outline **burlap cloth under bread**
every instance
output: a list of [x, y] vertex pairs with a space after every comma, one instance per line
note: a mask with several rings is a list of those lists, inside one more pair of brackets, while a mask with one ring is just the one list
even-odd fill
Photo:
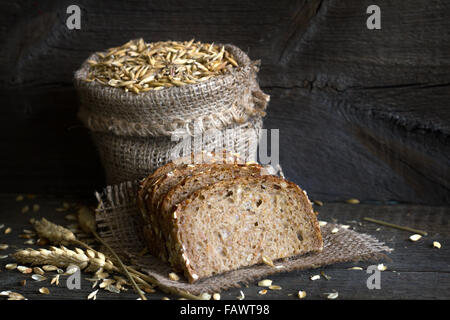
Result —
[[206, 292], [211, 293], [239, 286], [244, 283], [276, 273], [295, 270], [315, 268], [336, 263], [354, 261], [375, 260], [386, 256], [383, 252], [391, 252], [391, 249], [371, 236], [342, 228], [336, 233], [331, 233], [332, 228], [340, 226], [329, 223], [321, 229], [324, 241], [324, 248], [322, 252], [293, 257], [286, 260], [275, 261], [276, 268], [265, 265], [259, 265], [243, 268], [201, 280], [193, 284], [189, 284], [183, 277], [180, 281], [172, 281], [167, 277], [171, 270], [169, 265], [156, 258], [149, 256], [138, 256], [146, 248], [142, 233], [142, 227], [140, 214], [136, 204], [136, 196], [139, 182], [135, 181], [107, 187], [102, 193], [96, 193], [99, 204], [96, 215], [97, 224], [101, 237], [123, 257], [139, 267], [164, 285], [185, 290], [197, 295]]

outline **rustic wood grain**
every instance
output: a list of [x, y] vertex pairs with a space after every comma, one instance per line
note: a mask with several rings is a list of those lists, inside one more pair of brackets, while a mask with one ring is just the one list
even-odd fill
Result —
[[[449, 207], [402, 205], [382, 205], [369, 204], [351, 205], [339, 203], [325, 203], [324, 207], [316, 207], [320, 220], [350, 225], [351, 229], [372, 235], [395, 250], [385, 260], [369, 262], [342, 263], [314, 270], [297, 271], [275, 275], [269, 278], [282, 287], [282, 291], [271, 291], [265, 296], [258, 295], [257, 281], [236, 289], [228, 290], [221, 293], [222, 299], [235, 300], [241, 289], [248, 299], [279, 299], [296, 300], [297, 290], [307, 290], [308, 299], [324, 299], [322, 293], [338, 291], [340, 299], [450, 299], [450, 248]], [[74, 197], [37, 197], [33, 200], [27, 199], [21, 202], [15, 202], [15, 195], [0, 195], [0, 223], [13, 229], [12, 233], [5, 235], [0, 230], [0, 243], [7, 243], [12, 246], [0, 254], [11, 253], [20, 248], [29, 247], [18, 236], [24, 228], [32, 229], [28, 221], [32, 217], [36, 218], [45, 217], [51, 221], [64, 225], [71, 224], [63, 217], [69, 212], [56, 212], [55, 208], [61, 207], [63, 201], [88, 204], [95, 204], [92, 199], [81, 199]], [[0, 261], [0, 291], [13, 290], [22, 293], [29, 299], [85, 299], [92, 290], [91, 285], [85, 278], [89, 278], [88, 274], [82, 274], [81, 290], [69, 290], [64, 286], [66, 277], [62, 276], [59, 287], [50, 286], [49, 280], [37, 283], [30, 279], [30, 275], [24, 275], [16, 271], [4, 271], [4, 265], [14, 261], [9, 258]], [[426, 230], [429, 234], [416, 243], [408, 240], [410, 233], [377, 225], [362, 220], [366, 216], [394, 223]], [[389, 268], [381, 274], [381, 290], [369, 290], [366, 285], [367, 277], [366, 268], [370, 265], [383, 262]], [[126, 293], [116, 294], [100, 290], [97, 299], [136, 299], [137, 295], [130, 289]], [[21, 207], [39, 202], [41, 209], [37, 212], [21, 213]], [[319, 274], [321, 270], [332, 279], [308, 280], [311, 275]], [[43, 286], [48, 287], [52, 293], [49, 297], [38, 294], [38, 289]], [[147, 295], [149, 299], [160, 299], [167, 295], [157, 290], [157, 293]], [[432, 241], [440, 241], [442, 249], [432, 248]], [[20, 287], [19, 280], [27, 279], [27, 287]], [[361, 266], [364, 270], [346, 270], [354, 266]], [[173, 300], [178, 297], [170, 296]]]
[[349, 197], [428, 204], [448, 204], [450, 199], [450, 110], [447, 106], [450, 93], [450, 3], [440, 0], [424, 1], [412, 0], [407, 3], [384, 0], [376, 1], [382, 12], [382, 29], [371, 31], [365, 27], [367, 6], [374, 4], [367, 0], [336, 1], [212, 1], [202, 0], [193, 2], [159, 1], [77, 1], [82, 10], [82, 30], [68, 30], [65, 25], [67, 7], [71, 1], [0, 1], [0, 102], [0, 147], [2, 151], [0, 162], [1, 192], [74, 193], [88, 195], [105, 184], [102, 169], [88, 133], [76, 118], [78, 103], [72, 83], [73, 73], [91, 52], [118, 45], [132, 38], [143, 37], [148, 41], [192, 39], [236, 44], [249, 54], [252, 59], [261, 59], [262, 63], [259, 79], [264, 91], [272, 95], [265, 127], [280, 128], [280, 149], [281, 163], [288, 177], [308, 190], [309, 194], [327, 200], [337, 200]]

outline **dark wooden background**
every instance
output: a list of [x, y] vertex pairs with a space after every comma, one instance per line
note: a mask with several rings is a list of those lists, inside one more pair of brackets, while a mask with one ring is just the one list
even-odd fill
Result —
[[[87, 130], [76, 118], [78, 101], [72, 82], [73, 73], [91, 52], [122, 44], [130, 39], [142, 37], [147, 41], [195, 39], [210, 42], [233, 43], [247, 52], [252, 59], [261, 59], [260, 85], [271, 97], [265, 128], [280, 128], [280, 160], [287, 177], [303, 186], [312, 197], [330, 201], [355, 197], [364, 200], [394, 201], [437, 205], [450, 203], [450, 2], [434, 0], [424, 1], [366, 0], [254, 1], [105, 1], [0, 1], [0, 193], [21, 192], [90, 195], [104, 185], [102, 169]], [[366, 25], [366, 7], [376, 3], [381, 9], [381, 30], [367, 30]], [[73, 3], [82, 8], [81, 30], [68, 30], [66, 8]]]

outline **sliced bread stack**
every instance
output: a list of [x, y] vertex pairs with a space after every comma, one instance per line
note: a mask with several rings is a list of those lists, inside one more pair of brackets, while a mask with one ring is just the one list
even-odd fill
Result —
[[275, 260], [314, 251], [322, 251], [323, 244], [317, 218], [305, 193], [295, 184], [277, 176], [268, 175], [263, 167], [255, 163], [243, 163], [238, 157], [224, 153], [216, 155], [211, 154], [199, 164], [188, 164], [184, 161], [174, 162], [167, 164], [142, 181], [138, 197], [144, 223], [144, 232], [150, 254], [169, 262], [175, 271], [184, 273], [189, 282], [239, 268], [260, 263], [264, 260]]

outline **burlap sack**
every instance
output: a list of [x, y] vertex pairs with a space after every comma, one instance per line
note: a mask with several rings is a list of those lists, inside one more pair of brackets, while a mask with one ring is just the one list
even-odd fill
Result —
[[340, 226], [329, 223], [321, 229], [324, 241], [324, 248], [322, 252], [293, 257], [286, 260], [275, 261], [276, 268], [265, 265], [257, 265], [228, 272], [198, 281], [192, 285], [183, 279], [176, 281], [170, 280], [168, 274], [172, 271], [169, 265], [154, 257], [138, 255], [146, 247], [142, 231], [141, 217], [136, 202], [136, 196], [139, 182], [135, 181], [107, 187], [102, 193], [96, 193], [98, 204], [96, 219], [100, 234], [104, 240], [120, 254], [123, 258], [140, 267], [149, 275], [168, 287], [184, 290], [197, 295], [205, 292], [212, 293], [234, 287], [238, 287], [251, 281], [265, 277], [271, 274], [296, 270], [315, 268], [336, 263], [352, 261], [374, 260], [386, 257], [385, 253], [392, 252], [390, 248], [371, 236], [342, 228], [336, 233], [331, 233], [332, 228]]
[[[245, 53], [233, 45], [224, 46], [234, 56], [239, 65], [228, 74], [217, 76], [201, 83], [136, 94], [121, 89], [103, 85], [95, 81], [89, 82], [84, 81], [87, 77], [89, 70], [88, 60], [98, 61], [97, 54], [90, 55], [75, 74], [74, 81], [81, 103], [78, 115], [84, 124], [91, 130], [105, 168], [108, 184], [141, 178], [168, 162], [168, 150], [175, 145], [170, 138], [205, 134], [212, 129], [220, 130], [226, 136], [225, 130], [231, 131], [228, 135], [237, 142], [229, 151], [250, 155], [248, 137], [237, 137], [243, 127], [260, 128], [269, 97], [261, 91], [257, 81], [258, 62], [252, 62]], [[214, 144], [206, 143], [195, 147], [200, 150], [211, 151]], [[252, 148], [256, 148], [257, 139], [252, 139]]]
[[208, 151], [218, 151], [224, 149], [237, 153], [248, 161], [256, 161], [259, 132], [262, 126], [262, 118], [253, 118], [241, 125], [233, 124], [227, 128], [211, 130], [201, 135], [202, 140], [199, 144], [194, 141], [195, 137], [173, 141], [167, 137], [141, 137], [119, 136], [113, 133], [105, 132], [92, 132], [92, 136], [99, 152], [102, 163], [105, 169], [107, 184], [114, 184], [143, 178], [159, 167], [169, 162], [171, 158], [176, 158], [193, 153], [197, 154], [203, 150]]

